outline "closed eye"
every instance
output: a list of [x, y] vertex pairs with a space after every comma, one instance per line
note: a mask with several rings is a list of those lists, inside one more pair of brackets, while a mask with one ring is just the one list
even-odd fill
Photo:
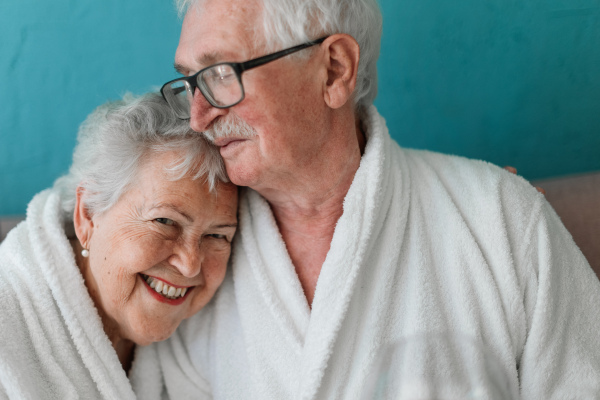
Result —
[[176, 223], [172, 220], [167, 218], [156, 218], [155, 221], [161, 224], [169, 226], [172, 226]]
[[211, 237], [217, 239], [226, 239], [226, 235], [224, 234], [209, 234], [206, 236]]

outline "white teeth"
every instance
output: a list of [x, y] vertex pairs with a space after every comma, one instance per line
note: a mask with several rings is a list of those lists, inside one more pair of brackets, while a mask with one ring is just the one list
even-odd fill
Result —
[[183, 297], [186, 293], [188, 288], [176, 288], [169, 285], [157, 279], [147, 276], [143, 276], [145, 280], [152, 289], [168, 298], [174, 299], [179, 297]]

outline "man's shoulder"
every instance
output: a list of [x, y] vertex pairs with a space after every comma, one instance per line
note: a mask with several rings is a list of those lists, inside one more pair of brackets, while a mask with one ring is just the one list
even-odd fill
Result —
[[497, 225], [497, 229], [523, 230], [537, 214], [545, 201], [544, 196], [540, 193], [526, 180], [488, 162], [421, 150], [402, 150], [409, 179], [412, 200], [429, 204], [433, 207], [444, 207], [448, 210], [455, 210], [472, 226], [488, 226]]
[[[508, 200], [512, 198], [528, 201], [537, 202], [543, 197], [537, 191], [528, 181], [501, 168], [494, 164], [480, 160], [422, 150], [402, 149], [412, 184], [416, 187], [432, 187], [441, 186], [447, 191], [462, 197], [466, 196], [487, 199], [494, 198], [500, 200]], [[419, 182], [426, 182], [430, 185], [419, 185]]]
[[492, 163], [482, 160], [469, 158], [452, 154], [448, 154], [425, 150], [406, 148], [402, 148], [401, 150], [409, 165], [411, 171], [415, 171], [425, 173], [429, 171], [434, 172], [439, 175], [460, 177], [467, 175], [466, 177], [472, 179], [483, 174], [487, 177], [492, 176], [516, 176]]

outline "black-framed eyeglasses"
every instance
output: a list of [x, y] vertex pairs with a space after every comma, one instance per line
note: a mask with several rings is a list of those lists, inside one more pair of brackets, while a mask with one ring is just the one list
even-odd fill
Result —
[[242, 73], [248, 70], [268, 63], [293, 53], [323, 42], [327, 36], [309, 42], [240, 63], [232, 62], [225, 62], [212, 65], [201, 70], [192, 76], [175, 79], [164, 84], [161, 89], [162, 96], [172, 108], [179, 119], [189, 119], [195, 88], [198, 88], [207, 101], [214, 107], [223, 109], [231, 107], [242, 101], [245, 95], [241, 77]]

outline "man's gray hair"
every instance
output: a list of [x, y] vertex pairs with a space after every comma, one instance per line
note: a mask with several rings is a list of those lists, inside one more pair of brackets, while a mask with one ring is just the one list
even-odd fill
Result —
[[219, 181], [228, 182], [222, 159], [217, 148], [211, 144], [201, 135], [190, 129], [188, 121], [178, 119], [171, 108], [160, 95], [153, 93], [137, 97], [129, 94], [124, 96], [123, 100], [107, 103], [94, 110], [81, 125], [78, 134], [78, 143], [74, 151], [72, 164], [68, 173], [55, 181], [54, 188], [60, 192], [65, 218], [72, 219], [75, 203], [77, 186], [85, 188], [84, 205], [93, 214], [100, 214], [111, 208], [134, 183], [138, 172], [143, 166], [144, 160], [154, 154], [170, 151], [177, 151], [181, 156], [180, 160], [173, 165], [165, 165], [165, 171], [172, 174], [172, 180], [178, 180], [191, 173], [194, 180], [204, 176], [212, 191]]
[[[349, 34], [357, 41], [360, 47], [360, 59], [357, 77], [357, 84], [354, 94], [354, 101], [357, 108], [366, 108], [372, 104], [377, 94], [377, 68], [376, 64], [379, 57], [382, 28], [382, 16], [376, 0], [257, 0], [263, 4], [262, 22], [266, 43], [267, 51], [273, 51], [292, 46], [330, 34], [341, 33]], [[183, 15], [193, 4], [202, 3], [206, 0], [175, 0], [179, 12]]]

